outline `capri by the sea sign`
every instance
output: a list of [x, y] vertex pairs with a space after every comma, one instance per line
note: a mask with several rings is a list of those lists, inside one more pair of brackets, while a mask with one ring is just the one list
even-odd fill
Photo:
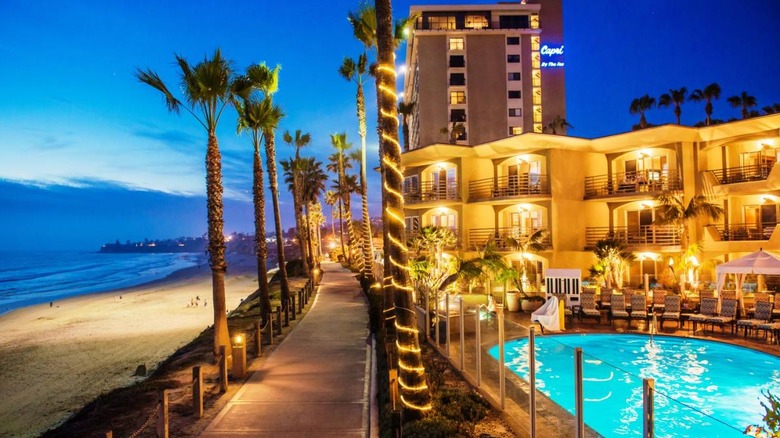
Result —
[[542, 58], [541, 65], [542, 68], [549, 68], [564, 67], [564, 44], [556, 45], [552, 45], [544, 44], [539, 51]]

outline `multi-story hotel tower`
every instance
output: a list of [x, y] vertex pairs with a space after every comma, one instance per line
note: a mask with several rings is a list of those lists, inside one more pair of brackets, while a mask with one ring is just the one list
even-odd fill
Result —
[[504, 2], [494, 5], [412, 6], [409, 13], [419, 15], [408, 41], [406, 58], [407, 66], [404, 88], [405, 100], [417, 106], [407, 121], [410, 135], [408, 149], [414, 149], [435, 143], [478, 144], [527, 132], [540, 132], [557, 116], [565, 118], [564, 50], [561, 0], [529, 0], [520, 2]]

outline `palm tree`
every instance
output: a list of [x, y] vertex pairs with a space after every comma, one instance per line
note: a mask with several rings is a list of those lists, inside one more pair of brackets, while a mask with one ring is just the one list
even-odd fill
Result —
[[366, 123], [365, 98], [363, 88], [364, 77], [367, 72], [367, 56], [365, 52], [358, 57], [357, 62], [351, 58], [345, 57], [339, 70], [339, 74], [348, 81], [353, 81], [357, 84], [356, 100], [358, 123], [358, 131], [361, 138], [360, 161], [360, 179], [363, 234], [365, 237], [362, 244], [363, 264], [362, 276], [365, 283], [369, 284], [373, 282], [372, 265], [372, 248], [370, 222], [368, 203], [366, 160], [366, 136], [367, 132]]
[[410, 116], [414, 113], [416, 106], [416, 102], [412, 101], [408, 102], [402, 101], [398, 105], [398, 111], [402, 118], [402, 131], [404, 151], [408, 151], [410, 146], [409, 144], [410, 138], [409, 124], [408, 121]]
[[679, 89], [670, 89], [669, 93], [665, 93], [660, 96], [658, 102], [658, 106], [664, 108], [674, 105], [674, 113], [676, 117], [676, 122], [679, 126], [681, 123], [681, 106], [686, 101], [687, 95], [687, 87], [682, 87]]
[[218, 355], [219, 347], [231, 345], [227, 324], [225, 294], [225, 275], [226, 271], [224, 225], [223, 215], [221, 157], [216, 131], [221, 116], [225, 108], [232, 100], [232, 70], [229, 61], [223, 58], [218, 48], [211, 59], [207, 58], [193, 66], [183, 57], [176, 55], [177, 64], [181, 71], [180, 78], [184, 103], [173, 95], [159, 75], [150, 69], [142, 70], [137, 68], [135, 75], [139, 81], [148, 85], [162, 93], [168, 110], [178, 114], [182, 108], [193, 116], [206, 131], [208, 137], [206, 157], [206, 174], [208, 241], [209, 262], [212, 272], [212, 298], [214, 314], [214, 355]]
[[545, 132], [548, 132], [556, 136], [559, 131], [565, 135], [565, 130], [569, 128], [573, 128], [573, 126], [567, 122], [567, 120], [563, 118], [559, 115], [555, 115], [549, 124], [544, 128]]
[[735, 108], [741, 108], [741, 114], [743, 119], [746, 119], [750, 117], [750, 112], [749, 108], [757, 107], [757, 101], [755, 96], [748, 95], [744, 90], [740, 95], [728, 97], [727, 101]]
[[706, 117], [705, 121], [705, 125], [710, 125], [712, 121], [711, 117], [713, 112], [713, 108], [712, 101], [720, 98], [721, 88], [717, 83], [712, 83], [701, 89], [695, 89], [689, 97], [689, 100], [699, 102], [703, 100], [706, 101], [705, 110]]
[[[283, 242], [284, 241], [279, 204], [277, 166], [275, 143], [275, 134], [276, 124], [266, 126], [263, 131], [268, 169], [268, 177], [273, 206], [279, 268], [281, 299], [284, 307], [288, 305], [290, 296]], [[264, 64], [258, 64], [247, 69], [247, 76], [263, 94], [264, 98], [272, 104], [274, 94], [278, 89], [278, 75], [281, 67], [270, 68]]]
[[344, 208], [341, 216], [347, 227], [347, 247], [349, 254], [345, 253], [344, 256], [351, 264], [352, 260], [352, 254], [354, 250], [355, 237], [351, 214], [350, 191], [347, 186], [347, 180], [346, 169], [352, 167], [348, 156], [348, 152], [351, 148], [351, 143], [347, 142], [346, 133], [331, 134], [331, 140], [332, 146], [336, 149], [335, 158], [335, 170], [333, 164], [329, 165], [329, 169], [333, 169], [337, 172], [338, 180], [338, 191], [341, 197]]
[[334, 220], [335, 216], [333, 208], [339, 202], [339, 198], [334, 190], [327, 190], [324, 195], [324, 200], [325, 204], [331, 206], [331, 229], [332, 235], [335, 239], [335, 227]]
[[652, 97], [646, 94], [639, 98], [633, 99], [630, 105], [629, 112], [633, 115], [639, 114], [640, 116], [639, 129], [643, 129], [648, 127], [648, 123], [645, 117], [645, 112], [655, 106], [656, 102], [655, 98]]
[[[302, 180], [307, 182], [303, 185], [302, 200], [306, 209], [307, 227], [309, 231], [308, 235], [309, 247], [313, 247], [313, 237], [311, 234], [315, 224], [318, 236], [321, 223], [315, 223], [316, 214], [322, 216], [319, 202], [319, 198], [325, 190], [326, 184], [328, 177], [322, 167], [322, 163], [311, 157], [303, 159], [301, 170]], [[310, 254], [312, 265], [314, 267], [314, 253], [311, 249]], [[315, 207], [318, 213], [313, 212]]]
[[310, 133], [302, 134], [301, 130], [296, 130], [294, 138], [287, 130], [283, 135], [283, 141], [291, 146], [295, 147], [295, 158], [290, 160], [288, 163], [292, 179], [292, 185], [291, 189], [293, 197], [297, 236], [299, 244], [304, 275], [310, 277], [310, 270], [308, 249], [305, 243], [308, 239], [306, 234], [307, 230], [304, 224], [302, 195], [303, 185], [306, 180], [301, 177], [301, 165], [300, 149], [308, 145], [311, 140]]
[[603, 276], [608, 288], [614, 283], [618, 289], [622, 289], [623, 281], [623, 274], [632, 262], [636, 260], [636, 256], [630, 251], [624, 242], [616, 239], [605, 239], [597, 241], [593, 251], [597, 258], [597, 263], [589, 269], [591, 276]]
[[267, 271], [267, 252], [265, 206], [265, 191], [263, 185], [263, 168], [260, 151], [262, 139], [262, 132], [276, 126], [283, 115], [280, 109], [267, 99], [260, 101], [248, 97], [236, 106], [239, 114], [238, 132], [250, 131], [254, 151], [253, 158], [253, 198], [255, 222], [255, 244], [256, 248], [260, 310], [264, 324], [268, 320], [271, 310]]
[[388, 238], [385, 242], [391, 267], [392, 280], [389, 288], [395, 298], [395, 308], [397, 339], [400, 398], [403, 407], [411, 411], [412, 416], [431, 409], [430, 392], [426, 382], [425, 369], [422, 363], [416, 318], [413, 302], [413, 291], [409, 284], [407, 251], [403, 243], [405, 225], [404, 220], [402, 189], [403, 185], [403, 174], [401, 170], [401, 149], [398, 139], [398, 121], [396, 105], [397, 98], [394, 92], [396, 88], [392, 10], [390, 0], [376, 0], [377, 82], [378, 89], [382, 93], [378, 103], [380, 115], [379, 129], [382, 141], [380, 162], [384, 162], [385, 208], [383, 218], [388, 224]]
[[690, 202], [686, 205], [681, 197], [676, 196], [674, 192], [661, 192], [654, 200], [658, 203], [657, 214], [654, 224], [663, 225], [672, 225], [678, 227], [681, 238], [680, 243], [683, 252], [688, 248], [690, 240], [689, 228], [691, 223], [702, 218], [708, 217], [712, 220], [718, 220], [722, 216], [724, 211], [722, 207], [716, 204], [709, 202], [704, 195], [697, 195], [691, 198]]
[[457, 144], [458, 139], [466, 132], [464, 123], [453, 121], [451, 123], [451, 127], [442, 127], [439, 132], [448, 137], [449, 144]]
[[773, 104], [762, 107], [762, 111], [764, 111], [764, 114], [773, 114], [780, 113], [780, 105], [779, 103], [775, 103]]
[[549, 234], [549, 230], [542, 228], [535, 230], [529, 234], [525, 234], [514, 237], [507, 237], [504, 242], [515, 251], [520, 252], [520, 266], [519, 273], [521, 281], [517, 282], [518, 291], [525, 296], [523, 289], [522, 278], [526, 276], [527, 264], [526, 256], [529, 252], [536, 253], [543, 251], [546, 247], [545, 241]]

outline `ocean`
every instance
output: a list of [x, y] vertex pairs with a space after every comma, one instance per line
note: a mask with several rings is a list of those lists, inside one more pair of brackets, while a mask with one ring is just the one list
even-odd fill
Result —
[[207, 262], [203, 253], [111, 254], [92, 252], [0, 252], [0, 314], [22, 307], [90, 293], [114, 290], [138, 285], [163, 278], [176, 271]]

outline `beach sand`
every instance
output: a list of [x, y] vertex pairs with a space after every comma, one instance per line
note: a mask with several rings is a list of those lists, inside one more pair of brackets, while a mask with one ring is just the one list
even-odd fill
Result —
[[[128, 385], [142, 378], [134, 376], [137, 366], [145, 365], [149, 374], [161, 362], [213, 323], [213, 312], [210, 269], [203, 267], [181, 270], [165, 279], [126, 290], [80, 296], [56, 302], [19, 309], [0, 316], [0, 435], [17, 437], [36, 436], [60, 423], [99, 395], [112, 389]], [[226, 283], [226, 299], [228, 310], [237, 307], [242, 299], [258, 289], [251, 265], [245, 261], [243, 265], [232, 265]], [[194, 307], [189, 304], [196, 296], [200, 297], [199, 306]]]

